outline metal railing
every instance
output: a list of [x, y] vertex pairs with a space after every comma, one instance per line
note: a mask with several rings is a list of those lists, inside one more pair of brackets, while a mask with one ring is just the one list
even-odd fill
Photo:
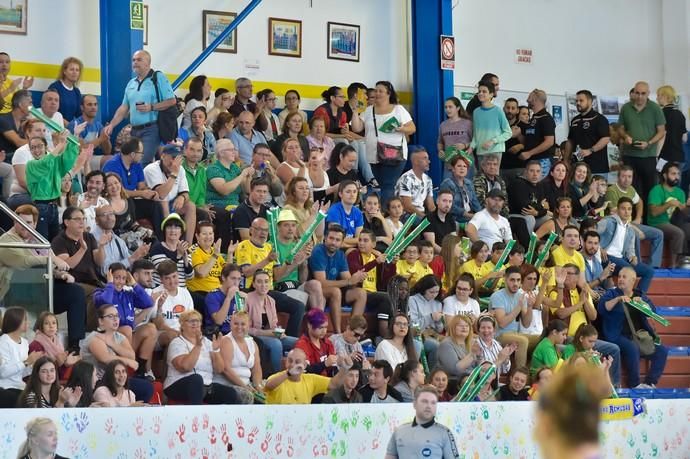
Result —
[[0, 210], [18, 224], [30, 233], [37, 242], [27, 242], [13, 243], [0, 241], [0, 248], [42, 249], [43, 250], [48, 250], [48, 258], [46, 279], [48, 282], [48, 310], [53, 312], [53, 267], [51, 245], [37, 230], [24, 221], [4, 203], [0, 201]]

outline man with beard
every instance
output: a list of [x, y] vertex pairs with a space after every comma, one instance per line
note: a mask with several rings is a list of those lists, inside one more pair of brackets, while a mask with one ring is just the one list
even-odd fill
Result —
[[90, 232], [96, 227], [95, 217], [97, 208], [107, 205], [108, 201], [102, 196], [105, 186], [105, 174], [99, 170], [94, 170], [87, 174], [85, 178], [86, 186], [86, 191], [78, 196], [77, 204], [84, 212], [86, 219], [86, 230]]
[[485, 205], [486, 208], [476, 213], [467, 225], [465, 230], [467, 235], [473, 243], [482, 239], [490, 248], [496, 242], [507, 242], [513, 239], [512, 232], [508, 220], [500, 214], [505, 202], [505, 195], [500, 189], [492, 189], [486, 196]]
[[116, 219], [113, 209], [109, 204], [107, 204], [96, 209], [95, 214], [95, 219], [96, 225], [88, 231], [98, 240], [102, 240], [105, 243], [102, 247], [105, 252], [105, 259], [103, 263], [100, 267], [101, 274], [105, 277], [109, 270], [110, 265], [114, 263], [120, 263], [128, 268], [136, 261], [146, 256], [152, 244], [143, 243], [131, 254], [124, 240], [117, 236], [113, 231]]
[[527, 163], [523, 174], [515, 179], [512, 184], [508, 201], [511, 214], [510, 215], [511, 227], [517, 239], [525, 247], [529, 245], [529, 240], [531, 233], [548, 219], [547, 212], [543, 205], [545, 198], [541, 186], [539, 186], [541, 174], [541, 166], [538, 160], [530, 160]]
[[428, 213], [427, 217], [430, 224], [423, 233], [423, 238], [429, 241], [433, 244], [435, 254], [440, 254], [442, 249], [441, 244], [446, 235], [456, 232], [458, 225], [450, 213], [453, 206], [453, 195], [452, 191], [446, 189], [439, 191], [436, 201], [436, 210]]
[[340, 250], [345, 237], [345, 231], [339, 224], [329, 224], [324, 242], [315, 247], [309, 260], [309, 267], [314, 278], [321, 283], [322, 290], [331, 311], [334, 333], [341, 333], [341, 308], [343, 303], [352, 305], [352, 314], [363, 314], [366, 306], [367, 294], [363, 288], [356, 286], [366, 279], [367, 275], [363, 269], [351, 274], [344, 252]]
[[564, 154], [564, 158], [569, 158], [574, 151], [576, 159], [571, 162], [583, 161], [589, 165], [592, 173], [602, 175], [608, 179], [609, 169], [607, 147], [609, 140], [609, 124], [607, 119], [592, 108], [593, 94], [587, 90], [581, 90], [576, 93], [576, 106], [578, 113], [571, 121]]
[[505, 152], [502, 158], [500, 168], [502, 177], [509, 183], [511, 182], [522, 173], [525, 163], [518, 156], [524, 147], [520, 142], [521, 129], [519, 123], [519, 104], [516, 98], [511, 98], [506, 99], [503, 108], [504, 113], [511, 129], [511, 138], [505, 142]]
[[[679, 187], [680, 171], [678, 164], [669, 162], [662, 169], [662, 176], [663, 182], [654, 186], [650, 191], [648, 201], [649, 210], [648, 221], [649, 225], [660, 229], [664, 234], [664, 239], [668, 240], [671, 254], [681, 256], [688, 253], [687, 245], [690, 238], [690, 223], [688, 217], [688, 209], [690, 202], [683, 190]], [[677, 259], [672, 259], [670, 268], [677, 267]]]
[[545, 91], [538, 89], [534, 89], [529, 95], [527, 100], [529, 108], [531, 109], [533, 114], [527, 127], [524, 132], [524, 141], [525, 149], [520, 153], [519, 157], [524, 161], [531, 159], [539, 160], [542, 167], [542, 178], [546, 176], [550, 172], [552, 159], [555, 152], [555, 128], [556, 124], [552, 116], [546, 109], [547, 96]]
[[390, 459], [418, 457], [429, 457], [445, 459], [455, 459], [460, 457], [452, 432], [446, 427], [436, 422], [435, 418], [438, 400], [438, 390], [432, 385], [423, 385], [416, 388], [413, 406], [415, 410], [415, 417], [413, 421], [402, 425], [396, 429], [388, 444], [385, 458]]

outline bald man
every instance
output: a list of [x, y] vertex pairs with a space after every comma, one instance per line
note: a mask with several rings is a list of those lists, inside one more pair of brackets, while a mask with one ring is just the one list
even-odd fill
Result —
[[[647, 316], [628, 304], [631, 300], [644, 301], [654, 310], [654, 304], [646, 295], [635, 288], [637, 277], [634, 269], [630, 267], [624, 267], [618, 272], [617, 287], [607, 290], [601, 297], [598, 304], [598, 310], [602, 334], [600, 338], [617, 345], [620, 349], [622, 361], [627, 370], [628, 378], [628, 386], [632, 388], [653, 388], [658, 382], [664, 370], [669, 350], [663, 345], [648, 321]], [[633, 338], [631, 324], [639, 330], [645, 330], [654, 338], [653, 353], [642, 355], [637, 339]], [[650, 361], [650, 365], [645, 377], [644, 383], [640, 384], [640, 357]]]
[[654, 173], [656, 166], [657, 143], [664, 138], [666, 121], [662, 110], [657, 103], [649, 100], [649, 84], [643, 81], [636, 83], [631, 93], [631, 101], [627, 103], [621, 108], [619, 122], [624, 128], [624, 140], [621, 150], [624, 164], [631, 166], [634, 172], [634, 178], [633, 185], [643, 199], [646, 200], [650, 190], [656, 183], [658, 174]]
[[351, 358], [346, 355], [338, 356], [337, 362], [339, 370], [335, 376], [330, 378], [319, 375], [306, 373], [307, 361], [306, 354], [300, 349], [293, 349], [288, 354], [286, 364], [286, 370], [277, 373], [268, 378], [265, 387], [267, 395], [266, 404], [310, 404], [313, 398], [318, 395], [324, 394], [328, 391], [339, 387], [343, 384], [346, 374], [353, 364]]
[[255, 115], [249, 111], [243, 111], [237, 116], [236, 127], [232, 132], [230, 138], [239, 152], [239, 159], [245, 164], [249, 164], [252, 159], [254, 146], [261, 143], [265, 144], [268, 142], [262, 132], [254, 129], [255, 121]]
[[144, 156], [141, 162], [144, 167], [154, 160], [156, 151], [161, 142], [158, 126], [158, 112], [163, 111], [176, 104], [176, 99], [170, 83], [163, 73], [159, 71], [155, 72], [157, 83], [157, 89], [153, 81], [154, 72], [151, 66], [151, 56], [147, 51], [139, 50], [134, 53], [132, 59], [132, 68], [135, 75], [126, 86], [123, 101], [116, 111], [109, 125], [104, 128], [105, 135], [111, 136], [114, 128], [123, 120], [128, 117], [132, 127], [131, 135], [140, 139], [144, 146]]

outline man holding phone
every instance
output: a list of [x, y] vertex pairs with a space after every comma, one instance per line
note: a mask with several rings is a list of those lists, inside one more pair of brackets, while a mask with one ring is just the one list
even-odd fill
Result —
[[649, 99], [649, 84], [641, 80], [635, 84], [631, 94], [631, 101], [627, 103], [621, 108], [619, 122], [623, 125], [624, 133], [624, 141], [622, 147], [623, 162], [634, 169], [634, 186], [641, 196], [646, 197], [651, 189], [656, 183], [657, 174], [649, 172], [656, 169], [657, 143], [665, 137], [665, 117], [659, 105]]
[[144, 147], [144, 155], [141, 163], [145, 166], [154, 161], [157, 149], [161, 142], [158, 126], [158, 119], [159, 113], [176, 104], [176, 99], [170, 83], [161, 71], [156, 74], [158, 90], [153, 82], [154, 71], [151, 67], [151, 56], [146, 50], [137, 50], [132, 57], [132, 68], [135, 75], [126, 86], [123, 101], [116, 111], [109, 125], [104, 127], [103, 132], [108, 136], [112, 135], [113, 129], [124, 119], [128, 117], [132, 127], [131, 135], [140, 139]]

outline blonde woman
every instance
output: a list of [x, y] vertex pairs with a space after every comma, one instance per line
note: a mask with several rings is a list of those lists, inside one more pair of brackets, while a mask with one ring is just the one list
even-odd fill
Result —
[[665, 85], [657, 88], [657, 102], [662, 108], [666, 121], [666, 133], [660, 153], [660, 158], [668, 162], [674, 162], [683, 163], [685, 160], [683, 149], [683, 144], [687, 142], [687, 138], [686, 119], [682, 111], [678, 109], [676, 102], [679, 99], [675, 89], [669, 85]]
[[56, 453], [58, 441], [58, 432], [57, 427], [51, 419], [43, 417], [38, 417], [30, 420], [25, 427], [27, 438], [21, 445], [17, 455], [17, 459], [67, 459]]
[[252, 404], [254, 399], [253, 395], [254, 389], [262, 388], [262, 381], [263, 377], [259, 349], [253, 338], [248, 335], [249, 327], [249, 314], [245, 311], [238, 311], [233, 314], [231, 320], [231, 331], [221, 339], [220, 352], [224, 363], [223, 372], [213, 374], [213, 381], [232, 388], [237, 392], [241, 403], [246, 404]]
[[59, 105], [58, 112], [62, 114], [64, 120], [65, 126], [72, 120], [81, 116], [81, 101], [82, 95], [78, 87], [83, 69], [83, 64], [81, 60], [75, 57], [69, 57], [63, 60], [57, 80], [52, 83], [48, 89], [54, 89], [59, 95]]
[[457, 315], [452, 318], [448, 324], [448, 335], [440, 344], [438, 350], [438, 364], [449, 376], [459, 378], [464, 376], [470, 373], [472, 369], [482, 361], [482, 352], [478, 345], [474, 340], [474, 334], [472, 328], [472, 319], [467, 315]]

